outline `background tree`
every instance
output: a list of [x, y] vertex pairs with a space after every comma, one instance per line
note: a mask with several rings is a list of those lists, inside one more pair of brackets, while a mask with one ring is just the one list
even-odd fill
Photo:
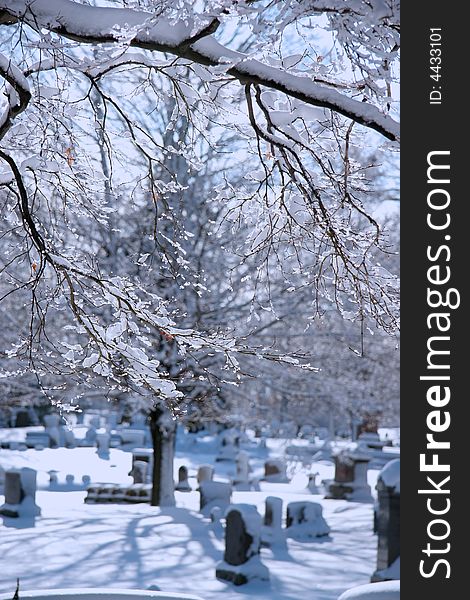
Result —
[[311, 323], [322, 315], [328, 302], [363, 331], [372, 326], [392, 334], [398, 329], [396, 272], [385, 267], [389, 244], [373, 211], [378, 179], [373, 159], [395, 147], [398, 137], [394, 91], [399, 42], [399, 2], [281, 2], [209, 0], [196, 5], [186, 1], [85, 2], [34, 0], [0, 0], [1, 49], [0, 66], [4, 95], [0, 120], [3, 238], [2, 295], [28, 305], [28, 327], [8, 353], [8, 359], [28, 367], [46, 395], [56, 401], [78, 397], [71, 383], [90, 388], [105, 382], [110, 394], [133, 393], [135, 407], [151, 411], [155, 445], [160, 434], [171, 440], [171, 417], [185, 413], [190, 402], [219, 411], [227, 394], [219, 390], [253, 370], [248, 358], [268, 359], [271, 366], [301, 365], [311, 353], [311, 343], [288, 343], [279, 324]]

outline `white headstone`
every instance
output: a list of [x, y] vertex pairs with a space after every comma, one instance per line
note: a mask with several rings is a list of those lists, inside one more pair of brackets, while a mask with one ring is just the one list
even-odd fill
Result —
[[37, 483], [36, 481], [37, 473], [34, 469], [26, 468], [20, 469], [12, 469], [6, 472], [5, 477], [5, 501], [4, 505], [0, 507], [0, 514], [11, 517], [32, 517], [40, 515], [40, 509], [36, 504], [36, 495]]
[[287, 505], [286, 526], [286, 534], [290, 537], [301, 540], [325, 536], [331, 531], [323, 516], [323, 510], [321, 504], [309, 501], [298, 501], [296, 502], [291, 502]]
[[132, 469], [128, 474], [133, 477], [134, 484], [141, 484], [146, 483], [149, 464], [145, 461], [138, 460], [134, 460]]
[[285, 546], [286, 542], [285, 533], [282, 528], [282, 508], [283, 502], [281, 498], [269, 496], [265, 500], [265, 512], [263, 524], [261, 531], [261, 542], [263, 546]]
[[209, 515], [212, 509], [216, 506], [224, 510], [230, 503], [231, 499], [232, 487], [230, 483], [210, 481], [202, 481], [199, 486], [200, 498], [200, 512], [205, 515]]
[[52, 446], [60, 446], [61, 436], [59, 427], [60, 423], [60, 416], [56, 414], [50, 414], [43, 417], [46, 432], [49, 436]]
[[237, 489], [242, 489], [242, 488], [246, 491], [250, 489], [249, 471], [250, 471], [249, 461], [249, 457], [247, 453], [241, 450], [236, 457], [236, 474], [233, 480], [233, 484], [237, 486]]
[[96, 437], [97, 447], [97, 451], [99, 455], [109, 455], [110, 443], [110, 433], [99, 433]]
[[77, 444], [77, 442], [74, 434], [72, 430], [67, 427], [65, 427], [63, 433], [64, 443], [65, 447], [70, 448], [75, 448]]
[[197, 476], [197, 480], [198, 484], [199, 484], [204, 481], [211, 481], [213, 478], [214, 472], [214, 468], [210, 465], [201, 465], [198, 469]]

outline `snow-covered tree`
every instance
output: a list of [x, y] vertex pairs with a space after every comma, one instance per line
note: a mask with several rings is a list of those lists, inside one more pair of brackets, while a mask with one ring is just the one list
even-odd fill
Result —
[[[12, 373], [26, 364], [47, 395], [59, 399], [64, 378], [93, 385], [100, 379], [115, 393], [134, 391], [162, 425], [160, 433], [168, 430], [167, 409], [176, 417], [193, 401], [216, 397], [224, 368], [236, 374], [247, 357], [288, 365], [303, 363], [305, 347], [263, 341], [260, 329], [276, 329], [278, 321], [288, 320], [288, 303], [297, 297], [303, 316], [316, 317], [328, 301], [347, 319], [364, 327], [373, 324], [389, 333], [397, 330], [397, 276], [384, 263], [387, 250], [382, 228], [373, 215], [375, 190], [373, 154], [359, 151], [369, 146], [378, 155], [396, 148], [399, 135], [395, 94], [399, 45], [399, 1], [293, 0], [175, 0], [0, 0], [0, 73], [3, 96], [0, 108], [0, 184], [2, 207], [1, 297], [28, 305], [28, 324], [19, 328], [19, 338], [8, 352]], [[218, 253], [216, 244], [228, 246], [231, 258]], [[209, 156], [216, 173], [205, 174]]]

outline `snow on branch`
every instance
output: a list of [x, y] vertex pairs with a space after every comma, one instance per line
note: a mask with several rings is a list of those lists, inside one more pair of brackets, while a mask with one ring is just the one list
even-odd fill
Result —
[[[143, 389], [152, 394], [151, 398], [161, 398], [175, 417], [179, 412], [179, 403], [185, 400], [174, 379], [166, 372], [148, 338], [149, 333], [175, 347], [182, 358], [203, 349], [222, 355], [233, 371], [239, 370], [237, 355], [250, 355], [273, 362], [290, 365], [309, 371], [317, 370], [305, 362], [305, 357], [294, 353], [287, 356], [267, 348], [247, 347], [242, 341], [217, 333], [201, 333], [190, 328], [178, 328], [168, 314], [161, 298], [140, 288], [123, 276], [106, 277], [73, 260], [56, 253], [50, 242], [40, 232], [30, 208], [28, 192], [21, 169], [10, 155], [0, 150], [0, 158], [10, 167], [19, 195], [19, 212], [25, 228], [39, 256], [39, 264], [34, 269], [29, 285], [34, 288], [48, 268], [53, 270], [72, 314], [76, 325], [67, 327], [87, 339], [87, 343], [63, 344], [67, 351], [61, 353], [64, 364], [75, 372], [89, 371], [108, 380], [111, 386], [119, 384], [124, 374], [135, 389]], [[112, 315], [109, 322], [96, 314], [97, 308], [107, 307]], [[10, 357], [17, 356], [16, 351], [11, 351]]]
[[150, 13], [128, 9], [89, 6], [66, 0], [0, 0], [0, 22], [7, 22], [6, 15], [25, 23], [37, 30], [43, 28], [79, 42], [92, 44], [124, 42], [129, 45], [153, 51], [166, 52], [208, 66], [225, 65], [226, 72], [244, 84], [253, 83], [277, 90], [308, 104], [332, 110], [380, 133], [388, 139], [394, 141], [399, 139], [399, 124], [376, 107], [366, 102], [360, 102], [316, 82], [310, 78], [292, 74], [251, 58], [246, 54], [233, 51], [223, 46], [211, 35], [219, 26], [219, 19], [199, 17], [193, 21], [183, 20], [173, 23], [160, 16], [156, 17]]
[[6, 81], [6, 100], [0, 108], [0, 139], [2, 139], [9, 128], [13, 118], [24, 110], [28, 104], [31, 97], [31, 94], [28, 81], [19, 68], [8, 58], [0, 53], [0, 76]]

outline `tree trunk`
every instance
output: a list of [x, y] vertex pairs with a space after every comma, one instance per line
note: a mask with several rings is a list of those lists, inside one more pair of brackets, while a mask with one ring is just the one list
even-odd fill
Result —
[[154, 506], [175, 506], [174, 489], [173, 464], [176, 433], [176, 426], [167, 410], [161, 406], [157, 406], [150, 412], [150, 427], [152, 438], [154, 457], [153, 463], [151, 505]]

